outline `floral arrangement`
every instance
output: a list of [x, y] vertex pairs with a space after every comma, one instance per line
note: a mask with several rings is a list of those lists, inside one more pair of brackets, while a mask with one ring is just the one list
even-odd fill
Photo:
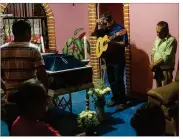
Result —
[[109, 87], [107, 87], [103, 89], [96, 88], [90, 89], [88, 92], [89, 95], [95, 94], [96, 96], [101, 97], [109, 93], [111, 90]]
[[88, 91], [88, 95], [92, 96], [92, 97], [94, 101], [93, 101], [95, 104], [95, 106], [104, 106], [105, 104], [105, 99], [104, 97], [110, 93], [111, 89], [105, 85], [104, 80], [100, 79], [96, 82], [95, 88], [93, 88]]
[[36, 35], [32, 35], [31, 42], [35, 44], [41, 44], [41, 38], [40, 40], [41, 36], [39, 33], [36, 37]]
[[86, 129], [92, 128], [98, 125], [99, 123], [98, 119], [97, 118], [96, 112], [95, 111], [85, 110], [87, 111], [83, 111], [79, 114], [77, 119], [78, 127]]
[[4, 43], [8, 43], [14, 40], [14, 36], [12, 35], [11, 35], [8, 37], [5, 32], [4, 36], [3, 41], [4, 39]]
[[[39, 33], [36, 37], [36, 35], [32, 35], [31, 42], [35, 44], [41, 44], [41, 38], [40, 40], [41, 37]], [[12, 35], [7, 36], [6, 32], [5, 34], [4, 32], [4, 38], [3, 36], [4, 43], [6, 43], [10, 42], [14, 40], [14, 36]]]
[[107, 94], [111, 91], [111, 89], [105, 85], [104, 80], [100, 79], [97, 81], [96, 81], [95, 85], [96, 83], [95, 88], [90, 89], [88, 92], [89, 95], [92, 95], [93, 94], [99, 97], [101, 97]]

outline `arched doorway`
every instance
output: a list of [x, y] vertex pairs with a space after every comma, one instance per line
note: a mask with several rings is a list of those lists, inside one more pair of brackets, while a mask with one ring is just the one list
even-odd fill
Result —
[[[96, 42], [97, 38], [93, 36], [90, 36], [90, 43], [91, 49], [90, 58], [91, 64], [93, 68], [93, 78], [94, 84], [100, 77], [99, 60], [96, 56], [95, 50], [96, 52]], [[131, 90], [131, 64], [130, 66], [131, 60], [131, 52], [130, 45], [125, 49], [126, 68], [126, 93], [129, 94], [130, 94]], [[93, 25], [95, 22], [97, 18], [97, 4], [93, 3], [92, 4], [88, 4], [88, 8], [89, 22], [89, 34], [91, 33]], [[129, 4], [122, 4], [120, 5], [124, 8], [123, 9], [121, 12], [123, 13], [123, 18], [124, 24], [123, 24], [124, 26], [127, 30], [129, 41], [130, 44], [130, 29], [129, 14]]]
[[[45, 46], [51, 51], [55, 51], [56, 49], [56, 44], [55, 29], [55, 25], [54, 16], [52, 11], [49, 5], [44, 3], [37, 4], [33, 4], [33, 5], [35, 6], [31, 6], [32, 4], [27, 4], [23, 5], [25, 4], [20, 5], [18, 4], [15, 6], [15, 4], [14, 4], [2, 3], [4, 4], [0, 4], [0, 13], [10, 13], [15, 15], [12, 18], [14, 17], [18, 19], [20, 18], [20, 19], [25, 17], [40, 18], [40, 17], [44, 19], [43, 24], [46, 23], [43, 26], [47, 28], [47, 32], [44, 33], [45, 37], [46, 37], [47, 34], [47, 38], [45, 40], [47, 45]], [[25, 8], [20, 8], [22, 6]], [[10, 9], [10, 11], [7, 10]], [[11, 7], [13, 7], [14, 5], [14, 8]], [[35, 10], [32, 10], [33, 9]], [[37, 16], [34, 16], [35, 15]]]

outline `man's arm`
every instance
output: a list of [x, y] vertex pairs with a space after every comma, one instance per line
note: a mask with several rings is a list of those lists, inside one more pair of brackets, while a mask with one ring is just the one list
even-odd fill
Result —
[[118, 41], [110, 41], [113, 43], [118, 44], [124, 46], [128, 46], [129, 42], [128, 41], [128, 35], [126, 30], [124, 28], [125, 33], [121, 35], [118, 35], [122, 33], [118, 32], [114, 35], [116, 35], [116, 37], [120, 36], [120, 40]]
[[44, 65], [41, 65], [36, 67], [37, 72], [37, 76], [38, 80], [40, 80], [44, 85], [47, 91], [48, 89], [48, 78]]
[[34, 64], [35, 67], [37, 72], [37, 76], [38, 80], [42, 82], [44, 85], [47, 91], [48, 89], [48, 78], [45, 68], [44, 60], [41, 54], [37, 49], [34, 54], [35, 59]]
[[169, 42], [167, 44], [166, 51], [164, 53], [162, 58], [164, 62], [167, 62], [169, 58], [173, 56], [176, 52], [177, 46], [177, 42], [175, 38], [171, 38]]
[[1, 69], [1, 88], [5, 93], [6, 91], [6, 87], [5, 83], [2, 78], [4, 75], [4, 73]]
[[[157, 36], [153, 46], [151, 53], [151, 60], [150, 69], [153, 70], [154, 66], [154, 55], [157, 49], [156, 50], [156, 45], [158, 38]], [[161, 61], [157, 61], [157, 63], [161, 63], [163, 61], [159, 60]]]
[[[154, 55], [157, 50], [157, 48], [156, 48], [158, 41], [159, 43], [159, 39], [160, 38], [156, 37], [153, 47], [151, 53], [151, 62], [153, 65], [154, 61]], [[159, 63], [159, 62], [158, 61], [158, 63]]]
[[115, 43], [119, 44], [125, 46], [125, 47], [128, 46], [129, 42], [128, 41], [128, 35], [126, 31], [126, 34], [122, 36], [121, 36], [123, 40]]
[[154, 45], [151, 52], [151, 63], [154, 63], [154, 55], [156, 51], [156, 45]]
[[101, 25], [101, 20], [99, 19], [97, 19], [93, 26], [90, 36], [96, 36], [98, 37], [102, 34], [100, 33], [104, 31], [102, 29], [98, 29], [98, 25]]
[[1, 77], [1, 88], [5, 93], [6, 91], [6, 87], [4, 82]]

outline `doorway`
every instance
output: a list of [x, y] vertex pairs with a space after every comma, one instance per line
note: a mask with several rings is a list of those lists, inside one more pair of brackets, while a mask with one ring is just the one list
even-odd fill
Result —
[[[115, 22], [121, 25], [124, 26], [124, 21], [123, 12], [120, 11], [123, 11], [123, 4], [115, 3], [101, 3], [97, 6], [98, 8], [98, 12], [99, 12], [97, 16], [100, 15], [101, 15], [107, 12], [110, 12], [114, 20], [115, 21], [117, 21]], [[126, 78], [125, 74], [126, 75], [124, 71], [124, 79], [125, 89], [126, 87]]]
[[[89, 34], [91, 33], [93, 25], [94, 25], [96, 20], [99, 16], [101, 14], [104, 12], [111, 12], [113, 15], [115, 20], [120, 24], [124, 26], [127, 31], [128, 35], [129, 43], [130, 44], [130, 29], [129, 14], [129, 4], [127, 3], [123, 4], [117, 3], [100, 3], [98, 4], [94, 3], [90, 3], [92, 4], [88, 4], [88, 8], [89, 24]], [[93, 68], [93, 82], [95, 83], [96, 80], [100, 78], [100, 69], [98, 68], [99, 66], [99, 60], [96, 56], [96, 42], [97, 38], [92, 36], [90, 36], [90, 42], [91, 52], [90, 56], [91, 64]], [[125, 58], [126, 66], [125, 71], [126, 89], [126, 93], [130, 95], [131, 91], [131, 52], [130, 45], [127, 48], [126, 46], [125, 49]]]

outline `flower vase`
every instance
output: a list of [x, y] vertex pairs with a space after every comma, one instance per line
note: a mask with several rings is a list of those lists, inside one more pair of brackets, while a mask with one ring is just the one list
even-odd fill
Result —
[[97, 117], [100, 123], [103, 123], [105, 118], [104, 105], [105, 107], [105, 98], [103, 97], [98, 97], [98, 104], [96, 106], [96, 111]]

